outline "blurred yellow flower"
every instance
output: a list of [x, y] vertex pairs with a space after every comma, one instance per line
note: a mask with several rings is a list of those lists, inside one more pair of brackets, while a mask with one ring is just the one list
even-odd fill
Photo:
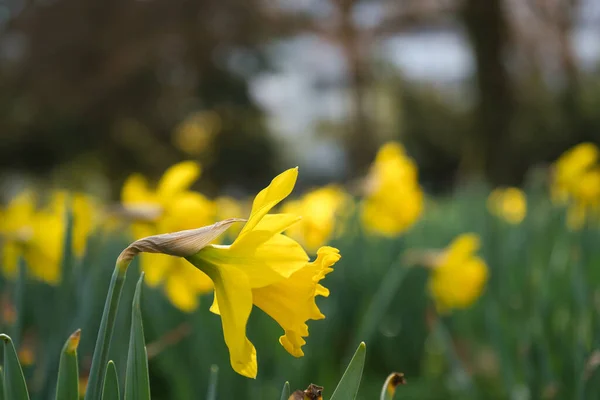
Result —
[[[241, 216], [246, 214], [246, 207], [250, 207], [242, 203], [231, 197], [226, 196], [222, 196], [215, 199], [216, 213], [216, 221], [224, 220], [232, 218], [240, 218]], [[241, 225], [236, 224], [227, 231], [228, 237], [235, 237], [241, 230]]]
[[527, 212], [527, 201], [525, 193], [517, 187], [509, 187], [507, 188], [498, 188], [492, 191], [488, 198], [487, 204], [490, 212], [499, 217], [512, 224], [518, 224], [522, 222]]
[[308, 192], [301, 199], [285, 202], [282, 208], [282, 212], [295, 214], [303, 216], [302, 220], [288, 229], [286, 233], [300, 242], [307, 248], [309, 252], [314, 253], [320, 246], [324, 245], [331, 239], [336, 227], [336, 220], [340, 215], [340, 211], [349, 204], [350, 199], [348, 194], [341, 187], [334, 184]]
[[40, 208], [37, 207], [37, 198], [31, 191], [26, 191], [15, 197], [8, 205], [0, 219], [0, 233], [3, 238], [2, 254], [4, 271], [7, 276], [12, 277], [16, 276], [19, 257], [23, 257], [27, 266], [29, 274], [33, 277], [51, 284], [56, 284], [60, 281], [61, 267], [63, 257], [67, 210], [71, 205], [73, 214], [73, 253], [79, 257], [83, 256], [88, 237], [95, 226], [93, 211], [94, 207], [91, 198], [82, 194], [69, 194], [65, 192], [59, 191], [52, 194], [47, 204]]
[[[150, 189], [146, 179], [137, 173], [127, 179], [122, 189], [122, 203], [126, 211], [133, 221], [132, 230], [136, 239], [157, 234], [184, 230], [211, 224], [214, 220], [216, 211], [215, 204], [199, 193], [190, 191], [189, 187], [197, 180], [201, 171], [199, 164], [189, 161], [185, 161], [170, 167], [161, 178], [155, 190]], [[151, 286], [162, 285], [167, 296], [173, 305], [185, 312], [190, 312], [198, 308], [198, 295], [212, 291], [213, 286], [211, 281], [204, 273], [189, 265], [185, 260], [164, 255], [152, 255], [142, 253], [140, 257], [141, 268], [145, 271], [147, 284]]]
[[553, 199], [557, 202], [569, 205], [567, 220], [568, 225], [575, 230], [584, 224], [587, 217], [590, 213], [597, 215], [600, 207], [600, 178], [599, 151], [596, 145], [589, 143], [581, 143], [563, 154], [554, 164], [554, 170], [552, 188]]
[[254, 304], [275, 320], [285, 331], [279, 342], [291, 354], [298, 357], [303, 355], [302, 348], [308, 335], [307, 321], [325, 318], [315, 303], [315, 296], [327, 296], [330, 292], [319, 283], [340, 258], [339, 251], [331, 247], [323, 247], [317, 251], [317, 258], [312, 263], [300, 244], [281, 233], [300, 220], [299, 216], [291, 214], [269, 214], [270, 210], [290, 194], [296, 182], [298, 171], [294, 168], [286, 171], [274, 178], [268, 187], [262, 190], [254, 200], [250, 216], [237, 237], [231, 245], [208, 244], [237, 220], [226, 220], [202, 228], [143, 238], [133, 243], [121, 253], [117, 262], [118, 268], [125, 269], [132, 258], [140, 252], [149, 251], [153, 253], [159, 252], [184, 258], [210, 277], [215, 286], [215, 295], [211, 311], [221, 316], [224, 338], [229, 349], [231, 366], [241, 375], [254, 378], [257, 373], [256, 349], [246, 336], [246, 325]]
[[190, 155], [195, 156], [199, 155], [208, 148], [215, 137], [221, 129], [221, 119], [218, 113], [211, 111], [200, 111], [192, 114], [185, 119], [175, 130], [173, 140], [176, 147]]
[[414, 161], [406, 155], [402, 146], [398, 143], [390, 142], [381, 147], [378, 153], [367, 180], [367, 194], [362, 204], [362, 220], [367, 229], [376, 233], [387, 236], [392, 236], [402, 233], [414, 224], [421, 215], [423, 208], [423, 193], [418, 183], [418, 172]]
[[476, 234], [469, 233], [458, 236], [438, 259], [432, 270], [428, 285], [438, 311], [442, 313], [448, 312], [453, 309], [466, 308], [475, 302], [481, 294], [488, 277], [488, 271], [487, 266], [483, 259], [475, 255], [480, 246], [480, 239]]

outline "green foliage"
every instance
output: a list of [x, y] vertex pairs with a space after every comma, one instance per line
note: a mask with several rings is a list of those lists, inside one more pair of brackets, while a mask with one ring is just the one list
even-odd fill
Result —
[[288, 400], [288, 399], [290, 396], [290, 386], [289, 382], [286, 381], [283, 387], [281, 394], [280, 400]]
[[4, 368], [3, 372], [4, 382], [4, 396], [6, 399], [17, 400], [28, 400], [29, 396], [24, 376], [14, 345], [10, 337], [0, 333], [0, 338], [3, 342], [4, 352]]
[[125, 273], [119, 268], [115, 268], [111, 281], [105, 305], [97, 341], [92, 362], [88, 384], [85, 397], [85, 400], [100, 400], [106, 369], [105, 367], [108, 361], [110, 343], [112, 336], [120, 297], [125, 279]]
[[107, 368], [102, 395], [102, 400], [120, 400], [120, 394], [118, 381], [118, 377], [115, 364], [111, 359], [107, 364]]
[[366, 346], [363, 341], [358, 347], [348, 366], [336, 388], [330, 400], [352, 400], [356, 398], [359, 388], [365, 362], [366, 354]]
[[216, 400], [217, 398], [217, 394], [218, 374], [219, 370], [218, 366], [214, 365], [210, 367], [210, 372], [208, 390], [206, 398], [208, 400]]
[[144, 338], [140, 301], [144, 274], [142, 273], [136, 287], [132, 308], [132, 316], [130, 337], [125, 386], [125, 400], [150, 400], [150, 386], [148, 372], [148, 365], [146, 348]]
[[57, 400], [79, 400], [79, 375], [77, 353], [77, 347], [79, 343], [81, 330], [78, 330], [70, 336], [64, 345], [61, 354], [59, 367], [56, 397]]

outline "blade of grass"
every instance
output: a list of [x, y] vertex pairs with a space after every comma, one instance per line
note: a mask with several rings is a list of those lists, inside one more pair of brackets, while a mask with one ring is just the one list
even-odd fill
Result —
[[103, 388], [102, 396], [102, 400], [120, 400], [120, 394], [119, 390], [118, 377], [115, 364], [111, 359], [107, 365], [106, 372], [106, 376]]
[[212, 365], [210, 369], [209, 383], [208, 387], [207, 396], [207, 400], [216, 400], [217, 396], [217, 392], [218, 374], [219, 369], [217, 365]]
[[13, 343], [10, 337], [4, 334], [0, 334], [0, 338], [4, 343], [4, 398], [12, 400], [29, 400], [29, 396], [23, 372]]
[[149, 377], [147, 353], [145, 344], [140, 301], [144, 274], [143, 271], [137, 284], [132, 305], [132, 313], [130, 339], [127, 364], [124, 399], [128, 400], [150, 400], [150, 394]]
[[288, 400], [290, 396], [290, 385], [288, 381], [286, 381], [283, 387], [281, 395], [280, 400]]
[[352, 400], [356, 398], [359, 388], [366, 356], [366, 346], [364, 342], [361, 342], [357, 349], [348, 366], [337, 386], [330, 400]]
[[5, 393], [4, 376], [4, 372], [2, 367], [0, 367], [0, 400], [5, 400], [4, 393]]
[[56, 400], [79, 400], [79, 377], [78, 366], [77, 349], [79, 344], [81, 331], [77, 330], [68, 338], [63, 347], [60, 358], [56, 396]]
[[119, 302], [125, 279], [127, 266], [117, 264], [113, 273], [110, 284], [96, 343], [92, 360], [88, 384], [85, 397], [85, 400], [101, 400], [101, 395], [106, 371], [105, 367], [108, 361], [108, 357], [113, 330]]

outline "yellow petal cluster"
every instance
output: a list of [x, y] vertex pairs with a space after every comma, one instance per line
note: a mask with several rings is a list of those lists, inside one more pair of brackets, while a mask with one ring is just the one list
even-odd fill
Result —
[[439, 312], [444, 313], [454, 309], [459, 309], [468, 307], [478, 299], [482, 292], [488, 277], [488, 270], [485, 261], [475, 254], [480, 246], [480, 239], [476, 234], [468, 233], [459, 236], [453, 241], [438, 260], [431, 273], [428, 286], [437, 308]]
[[382, 146], [377, 155], [367, 179], [367, 194], [362, 204], [362, 220], [366, 228], [372, 232], [386, 236], [394, 236], [405, 231], [417, 221], [423, 211], [423, 193], [418, 183], [418, 175], [417, 168], [413, 160], [408, 157], [400, 143], [391, 142]]
[[[165, 171], [155, 188], [151, 189], [146, 179], [137, 173], [127, 179], [122, 189], [121, 197], [126, 213], [132, 217], [132, 232], [136, 239], [162, 233], [181, 231], [211, 224], [214, 220], [216, 211], [214, 203], [201, 194], [190, 190], [190, 186], [197, 180], [201, 172], [199, 164], [191, 161], [186, 161], [174, 165]], [[212, 282], [205, 274], [187, 263], [184, 259], [160, 255], [152, 255], [141, 253], [141, 266], [146, 274], [146, 282], [151, 286], [161, 285], [171, 303], [182, 311], [190, 312], [198, 308], [198, 295], [212, 291]]]
[[46, 203], [40, 207], [38, 196], [29, 190], [21, 193], [11, 200], [0, 216], [0, 235], [2, 239], [2, 263], [5, 274], [9, 277], [14, 277], [17, 272], [19, 258], [23, 258], [27, 266], [28, 274], [34, 278], [50, 284], [56, 284], [60, 281], [66, 228], [67, 224], [67, 212], [70, 206], [73, 214], [73, 238], [72, 249], [74, 254], [79, 257], [83, 256], [89, 235], [96, 226], [95, 203], [90, 197], [79, 193], [71, 194], [59, 191], [52, 194]]
[[503, 219], [510, 224], [520, 224], [525, 217], [527, 212], [527, 199], [525, 193], [517, 187], [509, 187], [507, 188], [498, 188], [492, 191], [489, 196], [487, 202], [488, 210], [493, 214]]
[[299, 221], [299, 216], [292, 214], [269, 214], [270, 210], [290, 194], [297, 179], [297, 169], [290, 169], [275, 177], [269, 186], [261, 191], [254, 200], [250, 217], [233, 243], [228, 246], [211, 244], [186, 259], [207, 274], [215, 285], [215, 297], [211, 310], [221, 316], [225, 342], [229, 349], [231, 365], [236, 372], [247, 377], [255, 377], [257, 372], [256, 349], [246, 336], [246, 325], [253, 306], [256, 305], [277, 321], [284, 331], [280, 341], [283, 347], [294, 356], [301, 356], [304, 339], [308, 334], [307, 320], [324, 318], [314, 301], [316, 295], [328, 296], [328, 291], [318, 283], [340, 258], [338, 250], [330, 247], [318, 249], [316, 261], [311, 262], [303, 248], [295, 241], [281, 233]]
[[331, 185], [313, 190], [296, 200], [286, 202], [282, 208], [282, 212], [295, 214], [303, 216], [302, 220], [288, 229], [286, 233], [300, 242], [307, 248], [309, 252], [314, 253], [319, 247], [325, 245], [333, 237], [336, 226], [336, 221], [340, 215], [340, 212], [348, 207], [350, 199], [348, 194], [344, 191], [342, 187], [335, 185]]
[[600, 153], [596, 145], [589, 143], [581, 143], [566, 152], [555, 162], [552, 189], [552, 193], [554, 200], [560, 203], [569, 205], [568, 222], [572, 228], [578, 228], [583, 224], [590, 213], [597, 216], [600, 206], [600, 166], [598, 162]]

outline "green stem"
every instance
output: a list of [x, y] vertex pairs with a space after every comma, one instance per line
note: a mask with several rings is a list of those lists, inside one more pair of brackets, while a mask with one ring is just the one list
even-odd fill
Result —
[[101, 400], [103, 386], [106, 373], [106, 367], [108, 360], [110, 345], [120, 298], [124, 283], [127, 269], [129, 262], [125, 264], [118, 262], [112, 276], [105, 305], [91, 365], [88, 384], [85, 396], [85, 400]]

